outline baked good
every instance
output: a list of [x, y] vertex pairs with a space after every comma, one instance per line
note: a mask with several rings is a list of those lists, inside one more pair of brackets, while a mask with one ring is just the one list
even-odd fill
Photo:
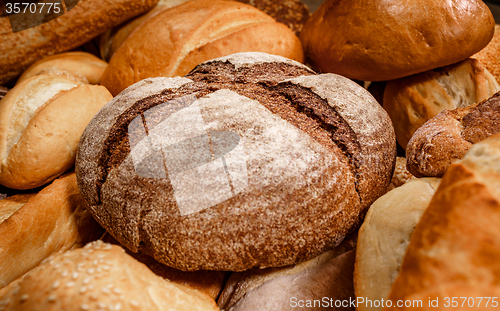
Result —
[[86, 210], [85, 203], [77, 187], [75, 174], [72, 173], [59, 178], [37, 193], [16, 195], [0, 200], [0, 257], [0, 288], [2, 288], [39, 264], [46, 258], [55, 253], [61, 253], [67, 250], [79, 247], [97, 239], [105, 232], [92, 217], [90, 213]]
[[71, 74], [59, 71], [35, 76], [23, 81], [10, 90], [0, 103], [0, 184], [10, 188], [19, 189], [32, 189], [43, 185], [53, 180], [71, 168], [74, 164], [78, 142], [85, 127], [97, 111], [113, 97], [103, 86], [89, 85]]
[[409, 181], [416, 178], [416, 177], [407, 170], [406, 159], [405, 157], [399, 157], [399, 155], [396, 159], [396, 163], [394, 171], [393, 176], [389, 185], [387, 188], [387, 192], [395, 188], [399, 187], [403, 185]]
[[181, 76], [186, 74], [201, 62], [238, 52], [256, 51], [279, 55], [303, 62], [303, 51], [299, 40], [291, 30], [284, 25], [275, 21], [272, 17], [251, 6], [232, 1], [212, 0], [190, 1], [161, 12], [148, 20], [130, 34], [113, 56], [102, 78], [101, 84], [107, 87], [114, 96], [130, 85], [145, 78], [163, 76], [168, 77]]
[[[355, 300], [353, 285], [353, 275], [356, 241], [356, 233], [345, 239], [339, 246], [305, 262], [292, 266], [280, 268], [256, 269], [232, 273], [218, 301], [219, 309], [226, 311], [249, 311], [272, 310], [278, 311], [295, 310], [299, 307], [306, 307], [310, 310], [354, 310], [351, 305], [335, 306], [335, 301], [344, 301]], [[315, 299], [321, 303], [314, 303]]]
[[84, 247], [53, 256], [27, 274], [19, 281], [13, 284], [0, 300], [0, 309], [5, 311], [14, 310], [20, 311], [55, 310], [79, 311], [84, 310], [145, 310], [158, 311], [162, 310], [193, 311], [202, 311], [218, 310], [214, 301], [205, 295], [194, 290], [165, 280], [155, 275], [145, 266], [126, 254], [123, 249], [118, 246], [96, 241]]
[[215, 300], [218, 298], [228, 277], [231, 272], [221, 271], [200, 270], [196, 271], [182, 271], [172, 268], [160, 263], [151, 257], [141, 252], [137, 253], [132, 252], [124, 247], [115, 239], [107, 233], [100, 239], [105, 242], [112, 244], [116, 244], [125, 249], [126, 253], [138, 261], [144, 264], [157, 275], [169, 281], [195, 289], [205, 294]]
[[311, 14], [308, 7], [300, 0], [237, 0], [235, 1], [248, 4], [253, 6], [271, 16], [278, 22], [285, 24], [287, 26], [298, 36]]
[[417, 129], [427, 121], [445, 109], [449, 110], [474, 104], [487, 99], [500, 90], [500, 86], [495, 79], [484, 67], [479, 61], [470, 58], [462, 62], [416, 75], [388, 82], [384, 92], [383, 105], [393, 122], [398, 143], [405, 149], [408, 142]]
[[464, 156], [474, 143], [479, 142], [492, 135], [500, 132], [500, 92], [483, 102], [462, 108], [442, 111], [435, 117], [427, 122], [415, 132], [408, 145], [407, 152], [407, 166], [409, 171], [414, 175], [419, 177], [424, 176], [434, 176], [439, 177], [443, 176], [451, 164]]
[[381, 2], [377, 0], [356, 0], [348, 1], [326, 0], [313, 14], [306, 24], [300, 36], [307, 57], [312, 66], [322, 72], [333, 72], [355, 80], [368, 81], [385, 81], [399, 78], [455, 63], [466, 59], [486, 46], [493, 36], [495, 21], [488, 7], [480, 0], [435, 1], [417, 0], [402, 1], [392, 0]]
[[133, 31], [154, 16], [163, 11], [191, 0], [160, 0], [154, 8], [146, 13], [106, 31], [99, 38], [99, 49], [102, 59], [108, 62], [117, 50]]
[[[271, 16], [277, 21], [286, 25], [298, 36], [304, 24], [310, 16], [309, 8], [300, 0], [280, 0], [276, 1], [264, 0], [235, 0], [239, 2], [251, 5]], [[99, 43], [101, 57], [108, 62], [116, 51], [134, 30], [143, 24], [148, 20], [159, 13], [172, 7], [188, 2], [190, 0], [160, 0], [155, 8], [147, 13], [136, 18], [123, 25], [110, 29], [100, 36]]]
[[99, 84], [102, 75], [107, 66], [106, 62], [91, 54], [86, 52], [67, 52], [46, 57], [35, 63], [22, 73], [16, 83], [18, 84], [22, 81], [49, 69], [64, 70], [76, 75], [80, 75], [84, 77], [92, 84]]
[[255, 267], [283, 266], [310, 259], [336, 245], [359, 224], [369, 204], [382, 194], [390, 180], [394, 166], [396, 148], [393, 131], [386, 113], [367, 91], [352, 81], [336, 75], [317, 75], [304, 65], [282, 57], [261, 53], [240, 53], [202, 63], [186, 77], [146, 79], [128, 88], [104, 107], [89, 124], [82, 137], [77, 154], [76, 170], [80, 187], [94, 216], [114, 237], [132, 251], [143, 251], [162, 263], [181, 270], [203, 269], [240, 271]]
[[489, 72], [494, 76], [497, 81], [500, 81], [500, 58], [499, 54], [500, 48], [500, 25], [496, 24], [495, 27], [494, 35], [492, 39], [487, 46], [475, 54], [471, 56], [471, 57], [476, 59], [480, 61]]
[[63, 15], [44, 24], [18, 32], [12, 32], [8, 16], [0, 17], [0, 84], [10, 81], [18, 76], [27, 68], [35, 62], [49, 55], [71, 50], [90, 40], [104, 31], [152, 8], [159, 0], [111, 0], [104, 2], [96, 0], [80, 0], [75, 7]]
[[[499, 297], [500, 291], [498, 263], [500, 259], [500, 218], [500, 136], [497, 134], [473, 146], [463, 159], [452, 164], [444, 176], [439, 187], [415, 229], [402, 264], [401, 271], [392, 288], [389, 299], [394, 302], [398, 300], [423, 300], [425, 309], [433, 301], [438, 300], [439, 308], [428, 308], [436, 310], [448, 310], [451, 304], [461, 306], [463, 299], [458, 297], [473, 297], [464, 304], [472, 305], [474, 299], [474, 308], [485, 310], [497, 310], [491, 298], [487, 306], [488, 297]], [[456, 303], [452, 302], [452, 297], [456, 297]], [[486, 297], [482, 301], [478, 297]]]
[[[414, 229], [426, 209], [440, 182], [440, 178], [423, 178], [412, 180], [380, 197], [371, 206], [358, 233], [358, 239], [356, 251], [356, 260], [354, 272], [354, 287], [356, 296], [363, 298], [357, 306], [358, 311], [371, 311], [382, 310], [383, 306], [379, 301], [387, 300], [393, 283], [399, 273], [405, 252], [407, 248]], [[375, 305], [366, 301], [378, 301]]]

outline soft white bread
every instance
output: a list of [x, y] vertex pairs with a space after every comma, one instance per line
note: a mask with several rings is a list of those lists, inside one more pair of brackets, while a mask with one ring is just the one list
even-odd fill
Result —
[[97, 241], [83, 247], [50, 258], [24, 276], [21, 280], [10, 286], [0, 301], [0, 309], [5, 311], [14, 310], [21, 311], [26, 310], [35, 311], [64, 310], [68, 311], [95, 310], [139, 310], [158, 311], [162, 310], [189, 311], [203, 311], [218, 310], [214, 301], [207, 296], [195, 290], [165, 280], [157, 276], [145, 266], [126, 254], [121, 247]]
[[76, 48], [110, 28], [120, 24], [125, 21], [150, 9], [156, 4], [158, 0], [82, 0], [77, 2], [76, 6], [61, 16], [41, 25], [17, 32], [13, 32], [7, 16], [0, 17], [0, 84], [13, 80], [31, 65], [44, 57]]
[[423, 178], [412, 180], [382, 196], [372, 204], [359, 231], [356, 253], [356, 260], [354, 274], [354, 285], [356, 296], [364, 299], [363, 303], [357, 305], [357, 311], [374, 311], [383, 309], [380, 305], [376, 307], [372, 304], [366, 303], [366, 300], [376, 301], [387, 300], [390, 290], [400, 270], [402, 261], [414, 229], [423, 213], [426, 209], [440, 182], [440, 178]]
[[114, 54], [102, 78], [101, 84], [107, 87], [114, 96], [132, 84], [149, 77], [172, 77], [185, 75], [197, 65], [205, 61], [239, 52], [263, 52], [286, 57], [301, 62], [305, 59], [300, 41], [294, 33], [285, 25], [277, 22], [270, 16], [252, 6], [233, 1], [211, 0], [200, 0], [187, 2], [164, 11], [154, 16], [133, 31]]
[[425, 302], [423, 310], [449, 310], [445, 304], [445, 297], [474, 297], [474, 309], [483, 310], [496, 310], [491, 301], [486, 307], [487, 298], [482, 303], [478, 297], [500, 297], [500, 271], [497, 266], [500, 259], [500, 188], [500, 136], [497, 134], [473, 146], [463, 159], [452, 164], [444, 176], [440, 185], [415, 229], [403, 261], [401, 271], [391, 290], [390, 298], [393, 302], [399, 300], [418, 300], [429, 301], [429, 297], [439, 300], [439, 308], [430, 308]]
[[75, 174], [73, 173], [59, 178], [36, 194], [26, 194], [9, 197], [0, 201], [0, 288], [2, 288], [34, 267], [54, 253], [63, 252], [69, 249], [80, 247], [89, 242], [98, 239], [104, 232], [86, 209], [84, 201], [77, 187]]
[[26, 70], [23, 73], [19, 78], [16, 83], [17, 84], [35, 75], [39, 74], [43, 71], [49, 69], [55, 69], [67, 71], [77, 75], [80, 75], [84, 77], [92, 84], [99, 84], [102, 75], [107, 66], [107, 63], [92, 54], [85, 52], [78, 52], [69, 52], [53, 55], [36, 62]]
[[500, 90], [500, 86], [495, 79], [484, 67], [479, 61], [470, 58], [462, 62], [416, 75], [394, 80], [388, 82], [384, 91], [383, 106], [390, 116], [394, 126], [398, 143], [405, 149], [410, 139], [419, 127], [445, 109], [450, 110], [471, 105], [487, 99]]
[[112, 99], [112, 95], [102, 86], [88, 85], [69, 74], [41, 74], [23, 81], [12, 89], [7, 94], [0, 102], [0, 184], [10, 188], [19, 189], [32, 189], [50, 182], [69, 169], [74, 165], [77, 147], [80, 137], [89, 121], [99, 110], [105, 104]]
[[[338, 300], [344, 300], [355, 299], [352, 281], [356, 241], [356, 233], [347, 238], [338, 246], [308, 261], [292, 266], [281, 268], [253, 269], [242, 272], [236, 272], [231, 275], [218, 301], [218, 305], [222, 310], [231, 311], [250, 311], [271, 310], [276, 311], [295, 310], [300, 306], [305, 306], [309, 300], [312, 304], [306, 310], [325, 310], [325, 303], [329, 306], [328, 310], [354, 310], [344, 305], [336, 308], [334, 302]], [[314, 307], [312, 301], [317, 301]], [[327, 301], [322, 299], [328, 297]]]
[[482, 0], [429, 1], [425, 0], [352, 0], [348, 1], [326, 0], [313, 14], [306, 24], [300, 36], [307, 56], [312, 65], [320, 71], [336, 73], [352, 79], [364, 81], [385, 81], [399, 78], [455, 63], [466, 59], [486, 46], [493, 36], [495, 22], [492, 13]]

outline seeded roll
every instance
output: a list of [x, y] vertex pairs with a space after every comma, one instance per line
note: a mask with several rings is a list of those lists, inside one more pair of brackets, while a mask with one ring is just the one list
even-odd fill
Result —
[[101, 241], [95, 241], [82, 248], [70, 251], [50, 257], [37, 267], [5, 289], [0, 299], [0, 309], [6, 311], [15, 310], [19, 311], [28, 310], [32, 311], [63, 310], [71, 311], [90, 310], [121, 310], [125, 311], [140, 310], [158, 311], [163, 310], [188, 311], [214, 311], [218, 310], [214, 300], [199, 292], [184, 286], [167, 281], [157, 276], [145, 266], [126, 254], [121, 247], [105, 243]]
[[367, 91], [352, 81], [337, 75], [318, 75], [302, 64], [282, 57], [261, 53], [240, 53], [201, 64], [185, 77], [147, 79], [133, 85], [116, 97], [101, 110], [89, 124], [80, 141], [76, 166], [79, 186], [87, 201], [92, 214], [115, 238], [132, 251], [143, 251], [164, 264], [183, 270], [203, 269], [240, 271], [255, 267], [272, 267], [288, 265], [310, 259], [338, 244], [359, 225], [369, 205], [384, 192], [391, 179], [396, 155], [395, 137], [388, 115]]

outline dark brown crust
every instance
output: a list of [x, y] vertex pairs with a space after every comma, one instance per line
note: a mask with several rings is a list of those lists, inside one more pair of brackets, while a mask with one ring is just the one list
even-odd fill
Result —
[[480, 103], [465, 107], [452, 110], [444, 110], [417, 130], [409, 142], [407, 150], [407, 166], [409, 171], [414, 175], [418, 177], [428, 176], [435, 177], [442, 177], [452, 163], [462, 158], [472, 146], [474, 144], [494, 134], [500, 132], [500, 91], [490, 98]]
[[273, 17], [277, 21], [286, 25], [298, 36], [300, 33], [305, 23], [309, 18], [311, 14], [307, 6], [301, 0], [282, 0], [278, 1], [268, 0], [236, 0], [239, 2], [251, 5]]
[[[310, 77], [316, 77], [307, 68], [278, 62], [236, 65], [231, 62], [219, 61], [204, 64], [192, 71], [179, 87], [160, 89], [152, 95], [139, 97], [127, 103], [123, 102], [129, 95], [126, 91], [117, 98], [120, 113], [106, 106], [101, 113], [117, 113], [110, 117], [98, 114], [83, 136], [77, 159], [77, 171], [82, 192], [89, 197], [90, 209], [98, 221], [119, 241], [133, 251], [143, 251], [163, 263], [181, 270], [211, 269], [240, 271], [250, 268], [288, 265], [309, 259], [337, 244], [360, 224], [368, 206], [378, 195], [379, 190], [373, 188], [374, 184], [385, 189], [391, 177], [395, 159], [395, 138], [387, 115], [369, 94], [358, 96], [357, 91], [346, 86], [348, 95], [353, 100], [363, 101], [368, 98], [369, 103], [358, 102], [359, 106], [335, 104], [335, 99], [326, 98], [313, 88], [305, 85]], [[266, 165], [266, 156], [247, 160], [249, 184], [247, 189], [222, 202], [195, 213], [181, 214], [170, 178], [146, 178], [138, 175], [129, 153], [127, 132], [132, 120], [153, 106], [188, 95], [203, 100], [222, 92], [228, 92], [220, 99], [225, 100], [231, 96], [240, 96], [265, 107], [266, 118], [277, 118], [287, 124], [287, 136], [299, 131], [300, 139], [312, 140], [302, 147], [317, 149], [320, 162], [308, 162], [305, 175], [295, 175], [279, 170], [284, 177], [277, 184], [267, 184], [264, 188], [259, 185], [267, 182], [267, 172], [261, 173], [260, 165]], [[255, 116], [242, 113], [239, 119], [223, 125], [224, 130], [259, 132], [261, 124], [254, 121]], [[295, 172], [308, 150], [291, 148], [291, 153], [282, 152], [271, 156], [285, 157], [287, 168]], [[346, 120], [346, 113], [357, 111], [367, 106], [365, 119], [381, 121], [365, 126], [361, 122], [353, 128]], [[101, 119], [113, 120], [98, 144], [89, 131], [97, 130]], [[100, 183], [97, 187], [85, 179], [92, 178], [94, 164], [88, 161], [99, 158]], [[204, 114], [203, 118], [207, 124], [220, 117]], [[271, 119], [258, 118], [259, 122], [271, 122]], [[251, 103], [236, 102], [243, 108]], [[325, 81], [333, 78], [327, 75]], [[370, 158], [375, 150], [377, 155]], [[295, 77], [289, 81], [282, 80]]]

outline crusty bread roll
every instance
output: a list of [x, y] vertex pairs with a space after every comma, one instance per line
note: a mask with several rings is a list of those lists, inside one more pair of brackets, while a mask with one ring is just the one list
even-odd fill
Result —
[[[463, 159], [452, 164], [444, 176], [440, 185], [415, 229], [403, 261], [401, 271], [392, 288], [389, 299], [394, 302], [398, 300], [423, 300], [423, 310], [449, 310], [454, 296], [460, 310], [463, 299], [457, 297], [473, 297], [470, 301], [465, 302], [464, 307], [472, 305], [472, 299], [476, 310], [496, 310], [491, 298], [487, 306], [488, 297], [500, 297], [500, 272], [497, 265], [500, 260], [500, 179], [500, 138], [498, 134], [473, 146]], [[430, 300], [438, 300], [438, 308], [429, 307]], [[401, 310], [404, 308], [391, 308], [390, 310]], [[447, 306], [445, 297], [449, 297]], [[485, 297], [482, 301], [479, 297]]]
[[427, 122], [415, 132], [408, 145], [407, 152], [407, 168], [414, 175], [419, 177], [424, 176], [432, 176], [439, 177], [443, 176], [451, 164], [464, 156], [474, 143], [481, 141], [490, 136], [500, 132], [500, 91], [490, 98], [480, 103], [465, 107], [452, 110], [444, 110], [435, 117]]
[[[398, 275], [404, 256], [414, 229], [426, 209], [440, 182], [440, 178], [423, 178], [409, 181], [400, 187], [389, 192], [375, 201], [371, 206], [359, 231], [356, 253], [356, 260], [354, 274], [354, 285], [356, 296], [362, 298], [357, 306], [357, 311], [375, 311], [382, 310], [381, 300], [387, 300], [393, 283]], [[371, 304], [366, 300], [372, 300]], [[379, 303], [373, 304], [374, 300]]]
[[398, 143], [405, 149], [408, 142], [418, 128], [441, 111], [471, 105], [487, 99], [500, 90], [500, 86], [493, 76], [489, 73], [479, 61], [470, 58], [462, 62], [416, 75], [388, 82], [384, 92], [383, 105], [393, 122]]
[[[266, 0], [235, 0], [239, 2], [251, 5], [271, 16], [277, 21], [286, 25], [298, 36], [304, 24], [310, 16], [309, 8], [300, 0], [280, 0], [276, 1]], [[101, 57], [108, 62], [114, 54], [131, 33], [140, 26], [154, 16], [170, 8], [184, 3], [191, 0], [160, 0], [155, 8], [150, 11], [146, 14], [142, 15], [123, 25], [118, 26], [105, 32], [100, 38], [99, 43]]]
[[485, 47], [493, 36], [495, 21], [488, 7], [480, 0], [433, 1], [421, 0], [387, 0], [382, 2], [378, 0], [352, 0], [348, 1], [326, 0], [313, 14], [305, 26], [300, 36], [306, 55], [313, 67], [323, 72], [330, 72], [340, 74], [352, 79], [364, 81], [382, 81], [396, 79], [462, 61]]
[[103, 2], [98, 0], [80, 0], [76, 6], [63, 15], [44, 24], [18, 32], [12, 33], [8, 16], [0, 17], [0, 84], [12, 80], [18, 76], [27, 68], [35, 62], [49, 55], [71, 50], [90, 40], [104, 31], [125, 21], [153, 7], [159, 0], [111, 0]]
[[35, 63], [26, 70], [23, 73], [19, 78], [16, 83], [17, 84], [35, 75], [39, 74], [43, 71], [49, 69], [54, 69], [67, 71], [84, 77], [92, 84], [99, 84], [102, 75], [107, 66], [107, 63], [92, 54], [85, 52], [67, 52], [46, 57]]
[[145, 78], [163, 76], [168, 77], [181, 76], [186, 74], [201, 62], [238, 52], [257, 51], [284, 56], [302, 62], [304, 57], [302, 47], [299, 40], [289, 28], [282, 24], [277, 22], [270, 16], [251, 6], [232, 1], [212, 0], [198, 0], [185, 3], [161, 12], [148, 20], [130, 34], [113, 56], [102, 78], [101, 84], [107, 87], [114, 96], [127, 87]]
[[93, 310], [121, 310], [126, 311], [139, 310], [158, 311], [165, 310], [188, 311], [213, 311], [218, 310], [214, 301], [207, 296], [197, 291], [184, 286], [167, 281], [155, 275], [145, 266], [126, 254], [122, 248], [118, 246], [97, 241], [80, 248], [48, 258], [45, 262], [28, 273], [6, 291], [0, 301], [0, 309], [7, 311], [13, 310], [20, 311], [26, 310], [33, 311], [63, 310], [70, 311]]
[[207, 270], [187, 271], [183, 271], [172, 268], [160, 263], [152, 258], [152, 257], [140, 252], [138, 253], [134, 253], [124, 247], [115, 239], [107, 233], [100, 239], [111, 244], [116, 244], [124, 248], [128, 255], [132, 256], [135, 259], [144, 264], [157, 275], [169, 281], [195, 289], [207, 295], [213, 299], [217, 299], [221, 293], [225, 282], [230, 273], [225, 271], [213, 271]]
[[36, 194], [24, 194], [11, 196], [0, 201], [0, 289], [36, 266], [46, 258], [55, 253], [82, 246], [91, 241], [98, 239], [104, 232], [86, 209], [84, 201], [77, 187], [75, 174], [73, 173], [59, 178]]
[[105, 103], [112, 99], [112, 95], [102, 86], [89, 85], [69, 74], [53, 74], [38, 75], [23, 81], [12, 89], [7, 94], [0, 102], [0, 184], [10, 188], [19, 189], [32, 189], [50, 182], [69, 169], [74, 165], [77, 147], [81, 134], [89, 121]]
[[355, 310], [349, 305], [335, 306], [335, 301], [344, 301], [355, 300], [353, 285], [353, 275], [356, 241], [356, 233], [345, 239], [339, 246], [305, 262], [292, 266], [280, 268], [256, 269], [232, 273], [218, 301], [218, 307], [225, 311], [255, 311], [268, 310], [279, 311], [305, 309], [313, 311], [318, 310]]
[[240, 53], [202, 63], [184, 78], [150, 78], [133, 85], [116, 97], [101, 110], [86, 128], [79, 146], [76, 165], [79, 186], [97, 220], [119, 241], [134, 252], [141, 250], [163, 263], [181, 270], [196, 270], [200, 269], [241, 271], [254, 267], [272, 267], [292, 264], [310, 259], [336, 245], [359, 224], [369, 205], [384, 192], [392, 176], [396, 154], [395, 137], [387, 114], [366, 90], [350, 80], [334, 74], [318, 75], [302, 64], [282, 57], [261, 53]]
[[99, 37], [99, 47], [101, 58], [108, 62], [123, 43], [133, 31], [157, 14], [163, 12], [163, 11], [191, 0], [160, 0], [154, 8], [146, 13], [125, 23], [108, 30]]
[[471, 56], [471, 57], [476, 59], [480, 61], [489, 72], [494, 76], [497, 81], [500, 81], [500, 25], [496, 24], [495, 27], [494, 35], [492, 39], [487, 46], [475, 54]]

